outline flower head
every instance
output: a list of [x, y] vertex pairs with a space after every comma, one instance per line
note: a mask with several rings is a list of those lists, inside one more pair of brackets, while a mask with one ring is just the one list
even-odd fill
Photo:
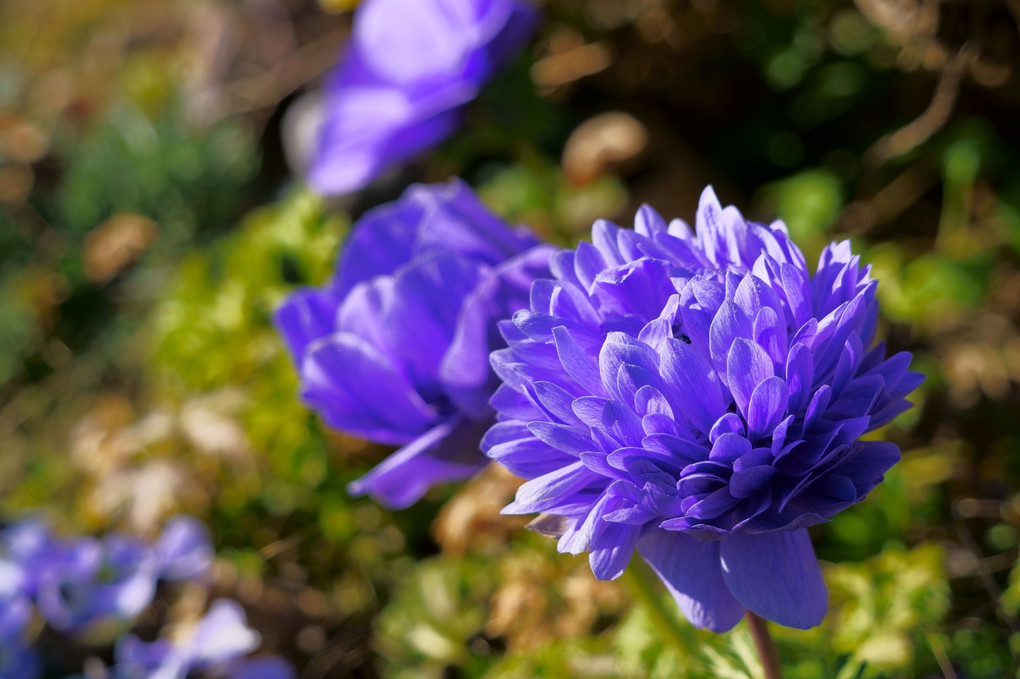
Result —
[[590, 552], [591, 567], [598, 578], [615, 578], [624, 570], [635, 548], [660, 576], [694, 625], [719, 631], [731, 628], [747, 610], [790, 627], [817, 626], [826, 611], [827, 595], [806, 529], [863, 499], [899, 457], [898, 447], [887, 442], [857, 440], [862, 434], [884, 424], [911, 405], [904, 399], [923, 379], [908, 370], [908, 353], [887, 358], [884, 344], [871, 347], [877, 323], [876, 284], [845, 242], [828, 246], [813, 277], [781, 221], [766, 225], [746, 221], [734, 207], [721, 208], [711, 188], [705, 190], [697, 213], [696, 233], [678, 219], [668, 225], [651, 208], [640, 209], [632, 232], [604, 221], [594, 224], [591, 241], [551, 259], [554, 279], [534, 283], [530, 307], [500, 325], [509, 346], [493, 353], [492, 363], [504, 383], [492, 399], [500, 418], [482, 440], [486, 453], [526, 480], [506, 513], [543, 513], [538, 525], [558, 534], [560, 552]]
[[261, 656], [247, 661], [237, 672], [232, 675], [231, 679], [295, 679], [296, 673], [293, 667], [286, 661], [281, 658], [273, 656]]
[[365, 0], [356, 13], [349, 49], [329, 82], [324, 121], [309, 178], [314, 187], [325, 194], [341, 194], [360, 189], [385, 169], [431, 146], [454, 132], [463, 106], [475, 98], [484, 82], [515, 53], [530, 33], [535, 18], [533, 8], [519, 0]]
[[[20, 572], [19, 587], [27, 596], [34, 596], [40, 575], [54, 559], [58, 558], [61, 548], [53, 536], [49, 525], [40, 519], [31, 518], [6, 526], [0, 533], [0, 573], [3, 573], [5, 562], [8, 568], [17, 568]], [[10, 584], [13, 580], [9, 577], [0, 577], [0, 583]], [[4, 588], [4, 584], [0, 584], [0, 593]]]
[[89, 537], [79, 539], [64, 546], [43, 569], [38, 581], [36, 604], [46, 620], [57, 630], [76, 632], [101, 621], [110, 620], [131, 622], [148, 607], [154, 598], [158, 576], [158, 563], [150, 547], [136, 538], [120, 534], [110, 534], [102, 541]]
[[333, 427], [381, 443], [403, 446], [397, 453], [352, 486], [352, 492], [372, 495], [389, 506], [402, 507], [412, 504], [434, 483], [470, 477], [488, 461], [477, 450], [477, 442], [492, 418], [488, 400], [497, 383], [488, 363], [489, 352], [501, 345], [495, 322], [526, 306], [532, 280], [548, 274], [548, 252], [529, 232], [512, 229], [484, 208], [466, 185], [456, 180], [446, 185], [410, 187], [399, 201], [368, 212], [353, 229], [333, 280], [325, 288], [296, 291], [279, 310], [275, 319], [299, 368], [304, 399]]
[[34, 679], [41, 674], [41, 661], [37, 653], [28, 646], [20, 642], [7, 642], [0, 640], [0, 676], [9, 677], [16, 677], [20, 679]]
[[[31, 679], [39, 675], [40, 661], [37, 653], [29, 647], [26, 637], [26, 630], [32, 615], [31, 600], [14, 587], [6, 587], [5, 579], [12, 575], [11, 571], [4, 567], [4, 563], [0, 561], [0, 677], [15, 677]], [[15, 578], [19, 583], [21, 578]]]
[[167, 581], [175, 582], [200, 578], [208, 572], [214, 559], [214, 552], [208, 529], [202, 522], [192, 516], [180, 515], [170, 519], [165, 526], [161, 535], [153, 547], [159, 562], [160, 578]]
[[274, 656], [269, 656], [245, 660], [246, 656], [261, 645], [260, 634], [248, 626], [245, 612], [238, 603], [225, 599], [218, 599], [212, 603], [206, 615], [190, 629], [172, 641], [162, 638], [152, 642], [145, 642], [133, 635], [126, 635], [119, 640], [115, 649], [116, 664], [111, 672], [114, 679], [182, 679], [195, 673], [211, 677], [254, 677], [289, 679], [294, 676], [293, 668], [285, 661]]

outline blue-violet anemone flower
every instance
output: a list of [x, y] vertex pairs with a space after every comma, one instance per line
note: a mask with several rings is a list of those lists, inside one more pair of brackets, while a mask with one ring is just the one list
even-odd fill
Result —
[[710, 187], [702, 195], [693, 232], [684, 221], [665, 222], [653, 209], [642, 207], [631, 231], [601, 220], [593, 226], [592, 241], [552, 257], [553, 279], [534, 283], [530, 307], [500, 325], [509, 347], [493, 352], [492, 364], [504, 383], [492, 398], [499, 419], [482, 440], [487, 454], [526, 480], [506, 513], [541, 513], [535, 527], [558, 536], [560, 552], [587, 553], [595, 576], [611, 579], [623, 573], [635, 549], [661, 578], [693, 625], [719, 632], [733, 627], [747, 610], [788, 627], [807, 628], [820, 624], [827, 608], [827, 591], [806, 529], [863, 499], [900, 457], [897, 445], [857, 439], [866, 432], [887, 423], [911, 405], [904, 399], [923, 379], [908, 370], [911, 355], [902, 352], [887, 359], [884, 344], [872, 345], [877, 323], [876, 284], [845, 241], [826, 247], [813, 277], [781, 221], [766, 225], [746, 221], [734, 206], [722, 209]]
[[367, 212], [353, 228], [332, 281], [323, 288], [299, 290], [278, 311], [275, 319], [300, 372], [303, 399], [318, 411], [328, 425], [379, 443], [402, 446], [395, 454], [350, 487], [354, 494], [369, 494], [392, 508], [412, 505], [435, 483], [470, 478], [489, 461], [478, 451], [478, 441], [492, 420], [488, 400], [498, 383], [489, 366], [489, 352], [503, 345], [495, 323], [528, 305], [528, 292], [534, 279], [547, 276], [550, 249], [525, 230], [511, 228], [483, 207], [465, 183], [454, 181], [448, 184], [411, 186], [398, 201]]
[[364, 187], [381, 172], [442, 140], [456, 130], [464, 105], [475, 99], [482, 85], [521, 48], [535, 24], [535, 10], [526, 1], [516, 0], [365, 0], [356, 12], [349, 47], [328, 83], [318, 144], [310, 167], [309, 182], [319, 191], [329, 195], [348, 193]]

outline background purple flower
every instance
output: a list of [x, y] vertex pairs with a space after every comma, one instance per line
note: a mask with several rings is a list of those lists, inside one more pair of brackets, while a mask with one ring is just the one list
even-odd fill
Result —
[[163, 639], [158, 639], [152, 642], [145, 642], [132, 634], [120, 638], [115, 647], [115, 665], [110, 672], [115, 679], [147, 679], [151, 677], [162, 679], [176, 679], [186, 677], [190, 668], [184, 655], [178, 652], [170, 641]]
[[31, 617], [32, 613], [31, 601], [19, 592], [10, 591], [5, 593], [0, 591], [0, 639], [9, 639], [20, 636]]
[[526, 305], [532, 280], [548, 274], [548, 250], [526, 231], [512, 229], [485, 209], [464, 183], [457, 181], [444, 185], [410, 187], [399, 200], [367, 213], [354, 227], [333, 280], [326, 288], [296, 291], [276, 314], [276, 322], [298, 366], [304, 398], [330, 426], [379, 442], [403, 447], [350, 488], [356, 494], [368, 493], [391, 507], [405, 507], [416, 501], [434, 483], [470, 477], [488, 461], [477, 451], [477, 443], [492, 417], [487, 401], [497, 383], [488, 363], [488, 352], [502, 344], [494, 323]]
[[315, 189], [328, 194], [348, 193], [364, 186], [387, 167], [408, 158], [452, 134], [458, 123], [462, 106], [476, 97], [482, 84], [522, 46], [535, 22], [534, 9], [520, 0], [365, 0], [356, 13], [349, 48], [329, 83], [318, 148], [308, 177]]
[[41, 670], [41, 661], [37, 652], [19, 638], [0, 639], [0, 677], [8, 677], [20, 679], [34, 679], [40, 676]]
[[177, 636], [174, 640], [158, 639], [153, 642], [144, 642], [132, 635], [125, 636], [118, 643], [115, 650], [116, 665], [112, 669], [112, 675], [117, 679], [146, 679], [156, 677], [160, 679], [183, 679], [193, 672], [210, 677], [247, 677], [251, 679], [291, 679], [294, 675], [293, 666], [274, 655], [245, 660], [245, 656], [258, 648], [261, 642], [260, 634], [248, 626], [245, 612], [238, 603], [225, 599], [218, 599], [212, 603], [206, 615], [185, 634]]
[[0, 559], [4, 559], [18, 568], [22, 574], [21, 588], [28, 596], [34, 596], [40, 574], [44, 572], [48, 564], [59, 555], [59, 543], [54, 540], [50, 526], [40, 519], [30, 518], [7, 526], [0, 533]]
[[638, 212], [633, 232], [603, 221], [594, 224], [591, 241], [552, 258], [553, 279], [534, 283], [530, 307], [501, 325], [510, 347], [493, 353], [492, 362], [504, 383], [492, 399], [500, 418], [482, 441], [486, 453], [526, 480], [507, 513], [544, 513], [541, 525], [558, 535], [560, 552], [589, 552], [594, 575], [613, 579], [623, 572], [635, 548], [661, 577], [693, 625], [719, 631], [731, 628], [747, 610], [785, 625], [804, 629], [819, 624], [827, 608], [827, 593], [806, 529], [864, 498], [900, 456], [895, 444], [857, 439], [909, 407], [904, 398], [921, 382], [921, 375], [908, 372], [909, 353], [886, 358], [883, 344], [871, 348], [877, 321], [876, 285], [845, 242], [826, 247], [813, 278], [781, 222], [767, 226], [746, 221], [734, 207], [721, 208], [711, 188], [704, 191], [697, 215], [696, 234], [681, 220], [668, 225], [649, 207]]
[[226, 599], [218, 599], [212, 603], [206, 615], [195, 627], [190, 637], [182, 647], [193, 670], [213, 671], [237, 665], [239, 659], [258, 648], [261, 643], [261, 637], [259, 633], [247, 626], [247, 619], [243, 608], [236, 602]]
[[[39, 674], [40, 666], [38, 655], [29, 646], [26, 639], [26, 628], [32, 616], [32, 605], [28, 597], [3, 580], [12, 574], [9, 570], [0, 568], [0, 677], [8, 677], [22, 679], [33, 679]], [[22, 579], [18, 578], [16, 584], [20, 584]]]
[[248, 660], [237, 672], [233, 674], [231, 679], [293, 679], [297, 676], [294, 668], [282, 658], [271, 656], [263, 656]]
[[204, 576], [211, 566], [214, 558], [214, 552], [208, 530], [204, 524], [194, 517], [182, 515], [171, 518], [164, 527], [163, 531], [154, 548], [159, 564], [161, 579], [172, 582], [195, 579]]
[[65, 545], [44, 567], [39, 577], [36, 604], [50, 625], [57, 630], [75, 632], [95, 623], [111, 619], [130, 623], [150, 604], [154, 596], [158, 574], [158, 564], [150, 547], [136, 538], [112, 533], [102, 541], [87, 537]]

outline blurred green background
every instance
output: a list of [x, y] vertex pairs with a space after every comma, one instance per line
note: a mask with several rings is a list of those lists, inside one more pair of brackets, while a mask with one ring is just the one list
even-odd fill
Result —
[[472, 105], [461, 133], [428, 157], [348, 199], [327, 203], [304, 189], [286, 162], [300, 156], [305, 109], [347, 38], [352, 2], [344, 0], [3, 0], [0, 13], [0, 508], [9, 519], [40, 510], [63, 529], [101, 532], [116, 527], [151, 534], [172, 512], [189, 511], [208, 520], [218, 545], [217, 589], [244, 602], [268, 647], [292, 658], [304, 677], [762, 677], [745, 627], [718, 637], [689, 628], [661, 590], [645, 591], [640, 580], [596, 583], [583, 559], [556, 554], [554, 543], [497, 514], [517, 482], [494, 468], [461, 487], [441, 489], [412, 509], [394, 513], [346, 495], [344, 487], [389, 452], [329, 431], [297, 401], [293, 369], [269, 321], [287, 291], [326, 280], [351, 219], [413, 182], [464, 176], [503, 215], [565, 245], [577, 241], [598, 216], [626, 223], [641, 202], [690, 221], [704, 184], [755, 219], [783, 218], [810, 260], [830, 239], [850, 237], [879, 280], [883, 336], [894, 350], [909, 349], [928, 379], [913, 397], [918, 406], [876, 435], [901, 444], [904, 458], [869, 499], [812, 533], [831, 594], [830, 614], [816, 631], [776, 630], [787, 674], [793, 679], [879, 677], [1016, 678], [1020, 653], [1020, 401], [1020, 2], [1007, 0], [546, 0], [544, 27], [525, 55]]

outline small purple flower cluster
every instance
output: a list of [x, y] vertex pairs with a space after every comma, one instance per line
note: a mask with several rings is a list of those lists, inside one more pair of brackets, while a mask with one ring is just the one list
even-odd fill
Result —
[[[121, 634], [152, 604], [158, 583], [200, 580], [207, 577], [215, 555], [205, 526], [193, 517], [179, 516], [170, 520], [155, 543], [150, 545], [131, 535], [113, 533], [101, 540], [91, 537], [68, 539], [56, 538], [45, 523], [31, 518], [0, 530], [0, 677], [33, 678], [43, 671], [43, 659], [29, 640], [29, 629], [36, 614], [57, 634], [80, 638], [101, 632]], [[245, 628], [243, 611], [235, 604], [227, 601], [215, 603], [209, 615], [186, 643], [143, 643], [128, 635], [117, 643], [117, 665], [112, 671], [114, 677], [157, 676], [152, 673], [130, 670], [144, 659], [145, 667], [167, 669], [160, 677], [185, 677], [190, 669], [224, 669], [218, 676], [233, 676], [244, 667], [243, 656], [258, 647], [258, 634]]]

